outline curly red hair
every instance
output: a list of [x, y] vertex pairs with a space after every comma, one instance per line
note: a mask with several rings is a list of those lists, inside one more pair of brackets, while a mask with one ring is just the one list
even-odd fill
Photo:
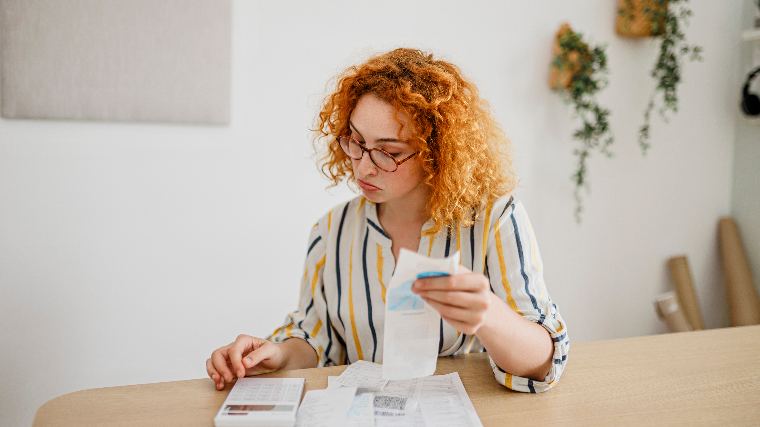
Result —
[[434, 226], [426, 233], [436, 233], [443, 228], [458, 224], [465, 226], [472, 225], [477, 215], [491, 200], [514, 191], [517, 179], [513, 169], [508, 140], [490, 113], [486, 102], [480, 98], [476, 86], [464, 78], [456, 66], [417, 49], [400, 48], [372, 57], [362, 64], [350, 67], [337, 78], [336, 90], [325, 99], [317, 120], [315, 150], [320, 151], [319, 142], [325, 142], [326, 150], [320, 160], [321, 171], [336, 185], [346, 177], [353, 183], [354, 177], [350, 159], [340, 148], [337, 137], [349, 133], [349, 117], [361, 95], [371, 93], [408, 115], [415, 129], [413, 141], [418, 146], [427, 184], [432, 187], [428, 207]]

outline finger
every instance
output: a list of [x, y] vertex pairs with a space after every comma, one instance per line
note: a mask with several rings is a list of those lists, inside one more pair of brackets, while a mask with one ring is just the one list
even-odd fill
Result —
[[227, 382], [232, 382], [234, 376], [233, 375], [228, 365], [226, 353], [228, 348], [224, 347], [212, 353], [212, 362], [215, 369], [219, 372], [223, 379]]
[[478, 311], [456, 307], [436, 302], [429, 299], [424, 300], [433, 307], [442, 317], [470, 324], [479, 323], [478, 319], [482, 316]]
[[255, 348], [255, 343], [252, 337], [244, 335], [239, 335], [236, 339], [230, 346], [228, 351], [228, 355], [233, 371], [238, 378], [245, 377], [245, 368], [242, 362], [242, 355], [249, 352]]
[[214, 383], [216, 388], [220, 390], [224, 387], [224, 383], [223, 379], [220, 374], [216, 371], [210, 357], [206, 362], [207, 371], [210, 377]]
[[450, 276], [431, 278], [420, 279], [416, 280], [414, 285], [413, 290], [417, 291], [428, 290], [447, 290], [470, 291], [478, 291], [487, 286], [487, 279], [482, 274], [470, 273], [463, 273]]
[[206, 361], [206, 366], [207, 372], [210, 378], [216, 382], [218, 381], [219, 375], [215, 368], [214, 368], [210, 358], [209, 357]]
[[274, 344], [266, 342], [258, 348], [246, 356], [243, 361], [244, 366], [253, 374], [262, 372], [262, 368], [256, 369], [259, 364], [275, 355], [277, 350]]
[[422, 291], [418, 293], [420, 296], [442, 304], [463, 308], [474, 309], [482, 309], [486, 308], [486, 302], [483, 294], [474, 292], [450, 291]]

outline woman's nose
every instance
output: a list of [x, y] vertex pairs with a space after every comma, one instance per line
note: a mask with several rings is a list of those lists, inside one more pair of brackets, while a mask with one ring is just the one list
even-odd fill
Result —
[[361, 159], [357, 160], [358, 164], [358, 169], [361, 176], [376, 175], [377, 173], [377, 169], [376, 165], [372, 161], [369, 152], [363, 152]]

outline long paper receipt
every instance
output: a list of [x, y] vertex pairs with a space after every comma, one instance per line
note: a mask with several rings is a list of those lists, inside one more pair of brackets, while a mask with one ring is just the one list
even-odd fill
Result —
[[435, 371], [438, 354], [439, 328], [440, 316], [435, 310], [423, 301], [421, 297], [412, 292], [412, 284], [419, 278], [453, 275], [456, 271], [459, 263], [459, 252], [446, 259], [429, 258], [402, 248], [400, 252], [395, 271], [388, 286], [385, 311], [382, 378], [389, 380], [402, 380], [432, 375]]

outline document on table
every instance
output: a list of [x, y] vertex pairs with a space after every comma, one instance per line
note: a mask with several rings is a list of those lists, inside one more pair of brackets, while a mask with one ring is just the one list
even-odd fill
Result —
[[219, 427], [234, 426], [293, 426], [296, 420], [296, 415], [304, 384], [304, 378], [240, 378], [236, 382], [214, 419], [215, 426]]
[[[372, 395], [375, 427], [391, 426], [401, 426], [418, 427], [422, 426], [441, 427], [468, 426], [475, 427], [482, 426], [457, 372], [451, 374], [425, 377], [407, 380], [389, 380], [378, 390], [371, 393], [363, 393], [356, 396]], [[328, 389], [341, 389], [344, 382], [352, 384], [351, 390], [377, 387], [377, 370], [379, 365], [368, 362], [350, 364], [341, 376], [328, 378]], [[358, 403], [355, 397], [352, 408]]]
[[480, 421], [457, 372], [445, 375], [433, 376], [422, 379], [418, 391], [418, 398], [425, 425], [438, 427], [475, 426], [481, 426]]
[[345, 387], [357, 387], [371, 391], [381, 390], [388, 381], [382, 378], [382, 365], [362, 360], [358, 360], [348, 366], [336, 380], [339, 385]]
[[356, 387], [339, 387], [319, 390], [313, 390], [306, 393], [298, 411], [297, 417], [296, 426], [301, 427], [323, 427], [341, 426], [346, 425], [348, 421], [349, 411], [352, 406], [356, 392]]
[[374, 393], [361, 393], [355, 395], [354, 399], [348, 413], [347, 420], [347, 425], [351, 427], [375, 427], [374, 404]]
[[420, 278], [451, 275], [456, 272], [459, 261], [459, 252], [446, 259], [433, 259], [402, 248], [396, 268], [388, 286], [385, 314], [382, 379], [399, 380], [428, 376], [434, 374], [438, 353], [439, 327], [440, 315], [411, 290], [414, 281]]

